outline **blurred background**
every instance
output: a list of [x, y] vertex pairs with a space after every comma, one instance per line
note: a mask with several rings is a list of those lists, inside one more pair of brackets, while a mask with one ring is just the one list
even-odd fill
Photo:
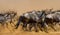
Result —
[[0, 10], [6, 10], [10, 9], [13, 10], [17, 10], [17, 12], [22, 12], [23, 13], [27, 11], [36, 10], [40, 10], [48, 8], [47, 9], [53, 8], [55, 10], [56, 9], [60, 9], [60, 3], [59, 5], [60, 1], [60, 0], [0, 0]]

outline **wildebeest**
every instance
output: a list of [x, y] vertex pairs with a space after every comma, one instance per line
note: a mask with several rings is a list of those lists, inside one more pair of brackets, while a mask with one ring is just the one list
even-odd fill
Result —
[[55, 25], [60, 22], [60, 12], [54, 11], [56, 12], [51, 13], [46, 15], [46, 20], [45, 20], [48, 26], [49, 26], [53, 29], [54, 29], [55, 32], [57, 30], [54, 28], [54, 24]]
[[[17, 29], [21, 21], [22, 23], [23, 21], [23, 27], [21, 28], [26, 28], [27, 30], [27, 24], [31, 25], [29, 26], [30, 31], [32, 27], [31, 26], [34, 26], [36, 32], [37, 30], [37, 25], [40, 24], [42, 28], [43, 27], [44, 29], [45, 25], [45, 21], [44, 23], [45, 18], [44, 14], [45, 15], [44, 11], [39, 12], [41, 11], [35, 11], [37, 12], [33, 11], [31, 12], [25, 13], [21, 16], [20, 16], [18, 21], [16, 25], [16, 29]], [[43, 22], [43, 23], [42, 24], [42, 22]]]
[[[35, 12], [36, 11], [33, 12], [32, 13], [30, 12], [24, 13], [23, 15], [19, 17], [18, 23], [16, 25], [16, 29], [17, 29], [21, 21], [22, 23], [23, 21], [23, 28], [22, 26], [23, 30], [25, 27], [27, 31], [27, 24], [30, 24], [28, 23], [32, 24], [33, 22], [35, 29], [36, 27], [35, 28], [36, 22], [34, 16], [31, 14]], [[33, 17], [32, 18], [32, 16], [33, 16]], [[33, 19], [34, 19], [34, 20], [33, 21]], [[37, 29], [36, 28], [36, 30], [37, 30]]]

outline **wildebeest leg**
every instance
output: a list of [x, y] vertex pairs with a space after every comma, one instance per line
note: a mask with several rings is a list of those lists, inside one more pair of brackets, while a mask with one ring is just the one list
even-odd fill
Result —
[[55, 31], [57, 30], [55, 29], [53, 24], [50, 24], [50, 27]]
[[48, 33], [46, 25], [43, 26], [45, 27], [43, 27], [45, 32]]
[[3, 27], [4, 28], [5, 28], [4, 23], [1, 23], [1, 24]]
[[24, 22], [22, 28], [23, 30], [27, 31], [27, 22]]
[[60, 21], [58, 25], [60, 26]]
[[50, 25], [53, 30], [56, 31], [58, 31], [54, 28], [54, 24], [55, 26], [53, 19], [51, 22], [51, 25]]
[[12, 32], [8, 27], [8, 23], [6, 22], [5, 22], [7, 29], [11, 32]]
[[48, 26], [45, 22], [44, 24], [45, 32], [48, 33], [48, 32], [47, 28]]
[[20, 22], [19, 20], [15, 26], [17, 27], [15, 28], [16, 30], [19, 26]]
[[33, 23], [33, 25], [36, 33], [37, 31], [38, 33], [37, 23]]
[[1, 23], [1, 30], [0, 30], [1, 32], [4, 28], [5, 29], [4, 23]]
[[29, 26], [29, 30], [30, 32], [33, 26], [33, 23], [30, 23]]
[[8, 23], [6, 23], [6, 27], [8, 28]]
[[13, 23], [13, 19], [11, 19], [10, 23], [13, 28], [12, 23], [15, 27], [14, 21]]
[[[17, 29], [18, 28], [20, 23], [20, 22], [24, 19], [20, 16], [16, 25], [15, 24], [16, 28], [14, 29]], [[23, 22], [23, 24], [24, 24], [24, 23]]]
[[8, 23], [5, 23], [7, 28], [8, 30], [9, 28], [8, 27]]
[[46, 24], [47, 23], [43, 22], [42, 21], [41, 26], [46, 33], [48, 33], [47, 29]]
[[39, 25], [37, 25], [41, 31], [43, 31], [40, 23], [37, 24]]

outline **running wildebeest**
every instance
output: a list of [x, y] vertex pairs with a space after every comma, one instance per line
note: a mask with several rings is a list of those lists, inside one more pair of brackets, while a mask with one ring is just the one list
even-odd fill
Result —
[[10, 20], [10, 24], [13, 23], [14, 25], [13, 20], [17, 15], [17, 13], [13, 11], [8, 12], [5, 14], [7, 14], [6, 19]]
[[[44, 14], [45, 16], [44, 11], [40, 12], [41, 11], [35, 11], [37, 12], [33, 11], [31, 12], [26, 13], [19, 17], [19, 19], [16, 25], [16, 29], [17, 29], [21, 21], [22, 23], [23, 21], [23, 29], [25, 27], [27, 30], [27, 24], [31, 25], [29, 26], [30, 30], [31, 30], [32, 27], [31, 26], [32, 24], [34, 27], [36, 32], [37, 30], [37, 24], [39, 23], [40, 24], [41, 23], [41, 27], [45, 27], [45, 26], [44, 22], [45, 24], [44, 19], [45, 18]], [[43, 23], [40, 22], [42, 21]], [[41, 20], [43, 19], [43, 21]], [[42, 16], [43, 16], [43, 17], [42, 18]]]
[[1, 12], [0, 17], [0, 23], [4, 26], [5, 23], [8, 27], [8, 25], [7, 21], [11, 23], [10, 24], [14, 22], [12, 21], [13, 19], [17, 14], [16, 12], [7, 12], [2, 14]]
[[[25, 27], [27, 31], [27, 24], [31, 23], [32, 24], [33, 22], [35, 30], [37, 31], [36, 22], [34, 18], [35, 18], [32, 13], [36, 12], [34, 11], [35, 12], [30, 13], [32, 12], [28, 12], [19, 17], [18, 23], [16, 25], [16, 29], [17, 29], [21, 21], [22, 23], [23, 21], [23, 28], [22, 26], [23, 30]], [[32, 16], [33, 16], [33, 17], [32, 18]]]
[[54, 25], [58, 24], [60, 21], [60, 12], [56, 12], [58, 11], [51, 13], [47, 15], [46, 16], [46, 20], [45, 20], [48, 26], [49, 26], [53, 29], [54, 29], [55, 32], [56, 30], [54, 27]]

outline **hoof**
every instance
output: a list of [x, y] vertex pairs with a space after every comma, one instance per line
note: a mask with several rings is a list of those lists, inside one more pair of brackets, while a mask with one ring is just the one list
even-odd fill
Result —
[[39, 32], [37, 29], [35, 32]]
[[42, 32], [44, 31], [42, 30], [41, 30]]
[[32, 32], [30, 29], [29, 32]]
[[23, 31], [29, 31], [27, 29]]
[[14, 29], [18, 29], [16, 26]]
[[44, 32], [48, 33], [50, 32], [46, 31]]

